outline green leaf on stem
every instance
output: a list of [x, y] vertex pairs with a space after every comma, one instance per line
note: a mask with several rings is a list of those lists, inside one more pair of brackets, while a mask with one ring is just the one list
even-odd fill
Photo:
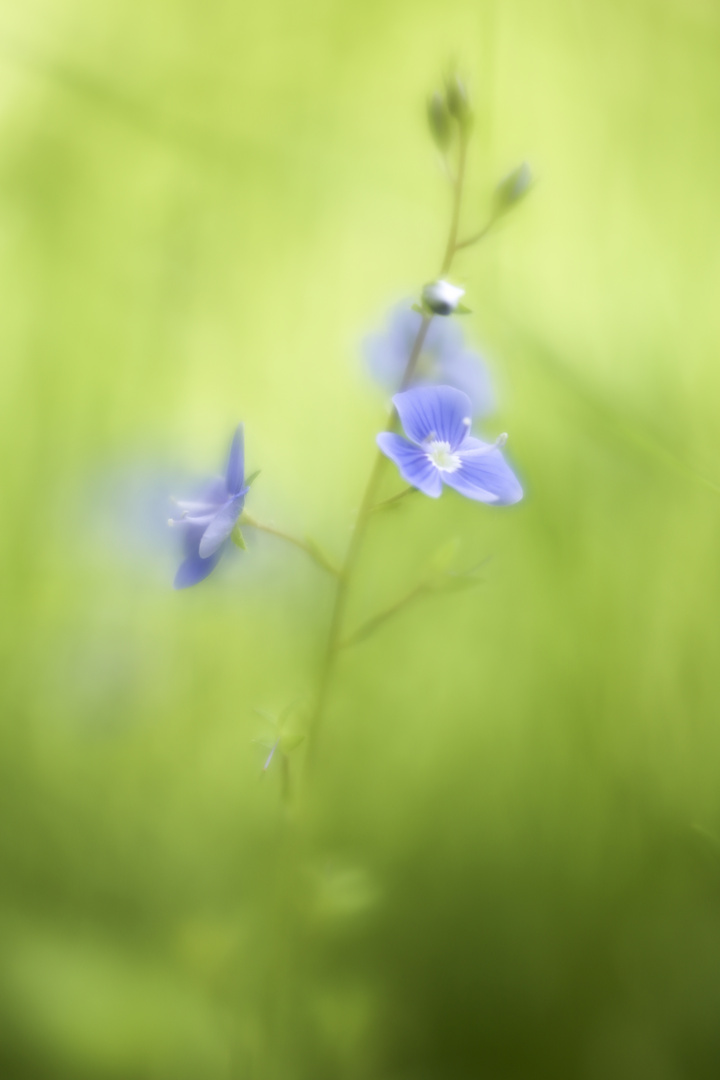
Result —
[[426, 574], [428, 579], [437, 575], [447, 573], [451, 564], [457, 556], [460, 545], [459, 537], [453, 537], [441, 545], [436, 551], [428, 562]]
[[231, 533], [231, 539], [235, 546], [242, 550], [247, 550], [247, 546], [241, 530], [237, 522]]
[[288, 732], [280, 736], [279, 747], [283, 754], [288, 754], [298, 747], [305, 740], [305, 734], [298, 732]]

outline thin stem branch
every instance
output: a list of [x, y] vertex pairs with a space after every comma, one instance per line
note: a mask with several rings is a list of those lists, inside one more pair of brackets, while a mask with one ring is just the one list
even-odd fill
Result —
[[[378, 450], [363, 496], [346, 554], [338, 579], [321, 670], [315, 707], [308, 723], [307, 765], [311, 767], [325, 710], [325, 706], [335, 662], [347, 602], [349, 582], [358, 557], [368, 521], [371, 515], [376, 498], [377, 491], [387, 458]], [[422, 320], [406, 366], [401, 388], [405, 388], [412, 377], [433, 316], [425, 315]], [[385, 430], [393, 430], [398, 416], [393, 408]]]
[[240, 523], [252, 527], [281, 539], [297, 547], [303, 551], [320, 567], [334, 576], [339, 578], [340, 572], [327, 558], [321, 550], [311, 542], [294, 536], [272, 526], [258, 521], [251, 516], [244, 510]]
[[376, 504], [371, 508], [370, 513], [376, 513], [397, 504], [408, 496], [417, 493], [419, 489], [412, 487], [407, 487], [397, 494]]
[[455, 244], [455, 250], [456, 252], [469, 247], [480, 241], [486, 237], [496, 223], [498, 217], [492, 217], [481, 230], [467, 238]]
[[461, 125], [459, 136], [458, 159], [458, 166], [453, 188], [453, 199], [451, 220], [447, 244], [439, 276], [443, 275], [449, 271], [455, 254], [460, 218], [466, 161], [467, 143], [467, 132]]
[[427, 589], [427, 583], [422, 581], [396, 602], [386, 609], [370, 618], [338, 644], [338, 649], [344, 649], [357, 644], [388, 620], [424, 593]]

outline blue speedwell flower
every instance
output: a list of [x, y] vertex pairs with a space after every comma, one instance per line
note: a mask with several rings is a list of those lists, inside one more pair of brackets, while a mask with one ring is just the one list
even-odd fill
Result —
[[228, 542], [243, 508], [245, 496], [249, 488], [245, 486], [244, 471], [244, 439], [243, 426], [239, 425], [234, 435], [230, 450], [225, 476], [215, 478], [205, 485], [196, 501], [178, 501], [177, 505], [182, 512], [180, 519], [170, 521], [171, 525], [182, 526], [185, 557], [178, 570], [173, 585], [178, 589], [188, 587], [198, 583], [208, 576], [217, 564]]
[[[487, 415], [493, 408], [493, 399], [488, 377], [482, 359], [465, 345], [462, 331], [457, 322], [449, 318], [434, 318], [429, 327], [411, 385], [442, 384], [452, 386], [466, 393], [471, 399], [473, 416]], [[408, 302], [399, 305], [391, 311], [385, 332], [366, 338], [363, 348], [368, 369], [376, 381], [392, 390], [398, 390], [422, 320], [421, 314], [413, 310]]]
[[395, 395], [393, 401], [407, 437], [385, 431], [376, 437], [381, 451], [396, 464], [402, 477], [410, 484], [429, 496], [438, 498], [445, 483], [468, 498], [492, 504], [511, 504], [522, 498], [522, 487], [499, 451], [507, 436], [502, 436], [493, 444], [488, 444], [470, 435], [471, 419], [471, 403], [467, 395], [450, 386], [420, 387]]

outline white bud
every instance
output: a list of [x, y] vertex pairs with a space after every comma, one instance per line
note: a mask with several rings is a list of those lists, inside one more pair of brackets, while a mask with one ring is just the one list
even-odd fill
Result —
[[425, 286], [422, 293], [422, 298], [426, 307], [435, 314], [445, 316], [452, 314], [457, 308], [461, 298], [465, 294], [465, 290], [444, 280], [439, 280]]

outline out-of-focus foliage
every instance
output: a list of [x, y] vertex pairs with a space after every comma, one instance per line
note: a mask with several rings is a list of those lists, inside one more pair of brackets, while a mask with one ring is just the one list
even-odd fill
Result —
[[[8, 1078], [378, 1080], [717, 1078], [720, 1063], [720, 619], [719, 229], [720, 15], [711, 0], [567, 0], [200, 3], [195, 0], [25, 0], [0, 12], [0, 445], [2, 449], [2, 726], [0, 736], [0, 1070]], [[454, 269], [475, 314], [462, 325], [490, 356], [500, 408], [486, 435], [506, 430], [528, 497], [510, 511], [415, 495], [373, 522], [352, 614], [358, 625], [406, 593], [448, 538], [459, 537], [458, 567], [486, 562], [478, 589], [425, 597], [343, 657], [320, 746], [306, 847], [286, 860], [280, 769], [261, 775], [266, 731], [256, 708], [276, 713], [311, 690], [332, 586], [302, 553], [255, 534], [198, 589], [173, 593], [174, 537], [163, 533], [167, 493], [220, 466], [235, 423], [245, 420], [248, 470], [261, 467], [248, 507], [341, 555], [386, 404], [363, 375], [358, 345], [391, 305], [437, 273], [447, 218], [447, 191], [426, 126], [426, 100], [453, 56], [468, 74], [476, 111], [465, 228], [481, 227], [498, 180], [527, 158], [537, 179], [532, 195]], [[282, 866], [301, 864], [304, 887], [288, 899]]]

